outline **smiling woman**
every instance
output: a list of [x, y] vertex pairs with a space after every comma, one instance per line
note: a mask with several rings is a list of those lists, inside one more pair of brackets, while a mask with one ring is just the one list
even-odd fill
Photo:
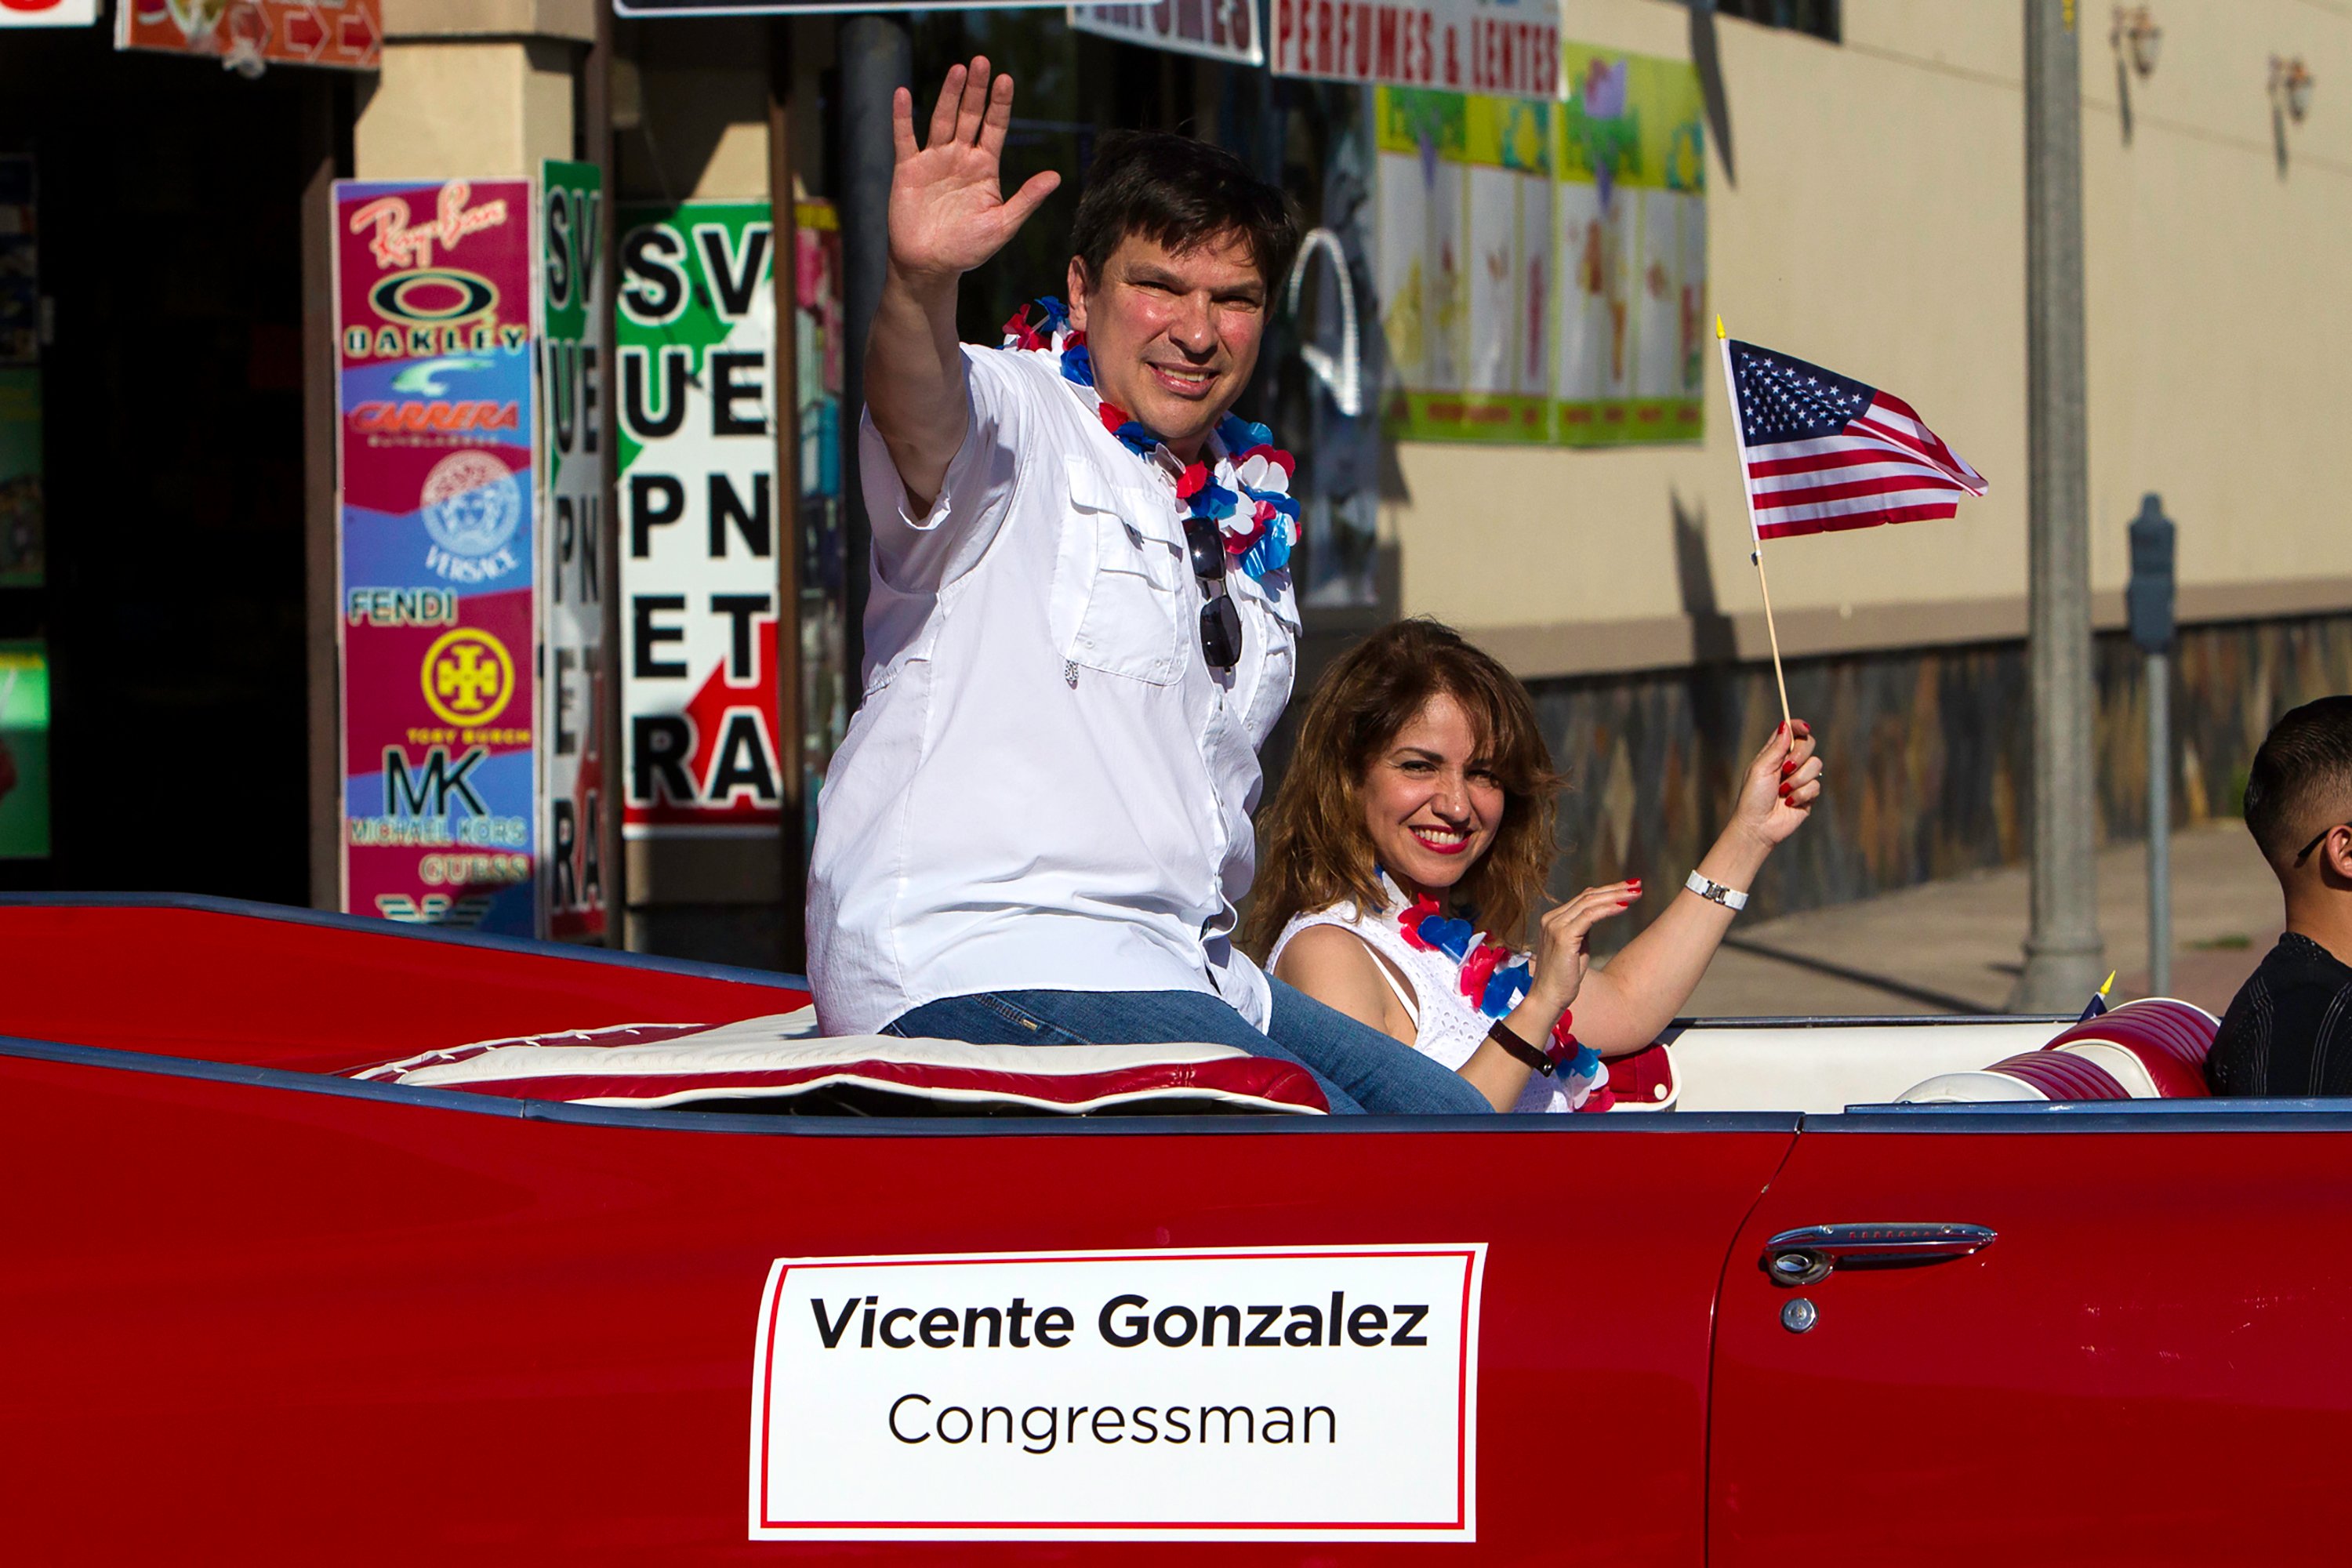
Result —
[[[1587, 977], [1588, 934], [1595, 923], [1629, 909], [1643, 893], [1638, 879], [1591, 888], [1541, 916], [1532, 954], [1513, 951], [1553, 860], [1554, 796], [1559, 786], [1525, 689], [1496, 661], [1434, 621], [1410, 620], [1379, 631], [1332, 666], [1309, 700], [1294, 763], [1264, 821], [1259, 890], [1244, 939], [1280, 980], [1454, 1068], [1500, 1110], [1567, 1110], [1608, 1105], [1601, 1058], [1641, 1049], [1686, 1001], [1768, 854], [1802, 822], [1822, 788], [1809, 725], [1778, 730], [1751, 763], [1730, 825], [1669, 907], [1601, 973]], [[1569, 1008], [1580, 1000], [1582, 1042]]]

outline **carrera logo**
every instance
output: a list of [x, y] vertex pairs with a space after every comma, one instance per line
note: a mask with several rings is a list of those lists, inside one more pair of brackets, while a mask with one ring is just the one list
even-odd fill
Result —
[[406, 198], [388, 195], [367, 203], [351, 214], [349, 230], [356, 235], [373, 229], [368, 247], [379, 266], [388, 268], [430, 268], [436, 245], [447, 251], [455, 248], [466, 236], [504, 225], [509, 214], [506, 200], [498, 197], [469, 208], [470, 186], [467, 181], [453, 180], [442, 184], [436, 195], [434, 216], [421, 225], [412, 225]]
[[347, 422], [353, 431], [365, 434], [452, 433], [520, 429], [520, 406], [515, 401], [480, 400], [390, 401], [373, 400], [358, 404], [348, 412]]

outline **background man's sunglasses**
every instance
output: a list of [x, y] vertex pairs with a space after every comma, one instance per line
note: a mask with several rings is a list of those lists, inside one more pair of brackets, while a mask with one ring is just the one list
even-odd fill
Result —
[[2293, 861], [2293, 866], [2299, 868], [2327, 838], [2338, 826], [2352, 827], [2352, 824], [2330, 825], [2325, 828], [2305, 846]]

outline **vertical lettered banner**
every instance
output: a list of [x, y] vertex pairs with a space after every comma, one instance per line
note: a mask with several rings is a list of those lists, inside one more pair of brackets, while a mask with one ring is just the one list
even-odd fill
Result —
[[610, 297], [603, 263], [605, 215], [600, 169], [594, 163], [547, 161], [542, 167], [540, 273], [542, 441], [541, 626], [547, 650], [540, 723], [546, 809], [541, 877], [547, 935], [562, 940], [599, 941], [605, 935], [607, 869], [602, 863], [602, 827], [609, 805], [610, 741], [604, 731], [604, 690], [610, 673], [604, 639], [604, 608], [614, 573], [603, 552], [604, 413], [599, 398]]
[[529, 180], [336, 184], [336, 295], [339, 354], [341, 724], [344, 777], [343, 906], [352, 912], [527, 935], [537, 931], [537, 820], [533, 314], [535, 189]]
[[616, 334], [626, 773], [625, 836], [633, 845], [668, 840], [778, 840], [782, 767], [798, 764], [799, 740], [780, 744], [778, 712], [779, 546], [793, 519], [776, 493], [774, 244], [769, 203], [727, 202], [623, 208]]

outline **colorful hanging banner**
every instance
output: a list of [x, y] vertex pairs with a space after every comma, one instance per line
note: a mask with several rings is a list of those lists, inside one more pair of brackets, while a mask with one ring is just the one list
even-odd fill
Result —
[[781, 825], [781, 769], [799, 748], [780, 742], [778, 708], [779, 543], [787, 526], [775, 491], [777, 344], [771, 208], [766, 202], [699, 202], [622, 208], [616, 331], [625, 736], [627, 755], [625, 835], [631, 841], [726, 837], [775, 840]]
[[545, 933], [559, 940], [602, 941], [608, 930], [603, 829], [609, 805], [605, 698], [610, 673], [604, 636], [606, 596], [613, 589], [613, 564], [605, 552], [603, 467], [606, 424], [598, 379], [605, 361], [609, 293], [603, 259], [606, 216], [598, 165], [550, 160], [542, 165], [540, 282], [544, 494], [539, 578], [547, 658], [539, 725], [545, 767], [542, 888]]
[[1068, 5], [1067, 23], [1072, 29], [1133, 44], [1253, 67], [1264, 65], [1265, 53], [1258, 31], [1256, 0], [1149, 0], [1139, 4]]
[[341, 756], [345, 773], [344, 908], [353, 913], [534, 935], [538, 795], [533, 431], [534, 184], [525, 179], [336, 184], [336, 297], [339, 353]]
[[1398, 438], [1543, 443], [1552, 438], [1546, 362], [1555, 282], [1550, 245], [1554, 105], [1537, 100], [1386, 88], [1374, 94], [1380, 185], [1378, 267], [1393, 378], [1385, 417]]
[[1396, 439], [1582, 445], [1694, 441], [1701, 437], [1706, 271], [1704, 106], [1696, 71], [1688, 64], [1569, 46], [1564, 52], [1566, 102], [1386, 87], [1371, 95], [1377, 163], [1376, 267], [1391, 370], [1383, 422]]
[[1556, 7], [1540, 0], [1272, 0], [1270, 26], [1275, 75], [1547, 99], [1559, 93], [1561, 43]]
[[1705, 106], [1697, 71], [1690, 64], [1573, 45], [1565, 51], [1564, 75], [1569, 89], [1560, 137], [1558, 255], [1563, 285], [1554, 385], [1559, 439], [1570, 446], [1696, 441], [1703, 433], [1704, 357], [1712, 350], [1706, 307]]
[[190, 54], [216, 58], [224, 65], [256, 76], [268, 65], [302, 65], [372, 70], [380, 68], [383, 37], [382, 0], [115, 0], [117, 47]]

